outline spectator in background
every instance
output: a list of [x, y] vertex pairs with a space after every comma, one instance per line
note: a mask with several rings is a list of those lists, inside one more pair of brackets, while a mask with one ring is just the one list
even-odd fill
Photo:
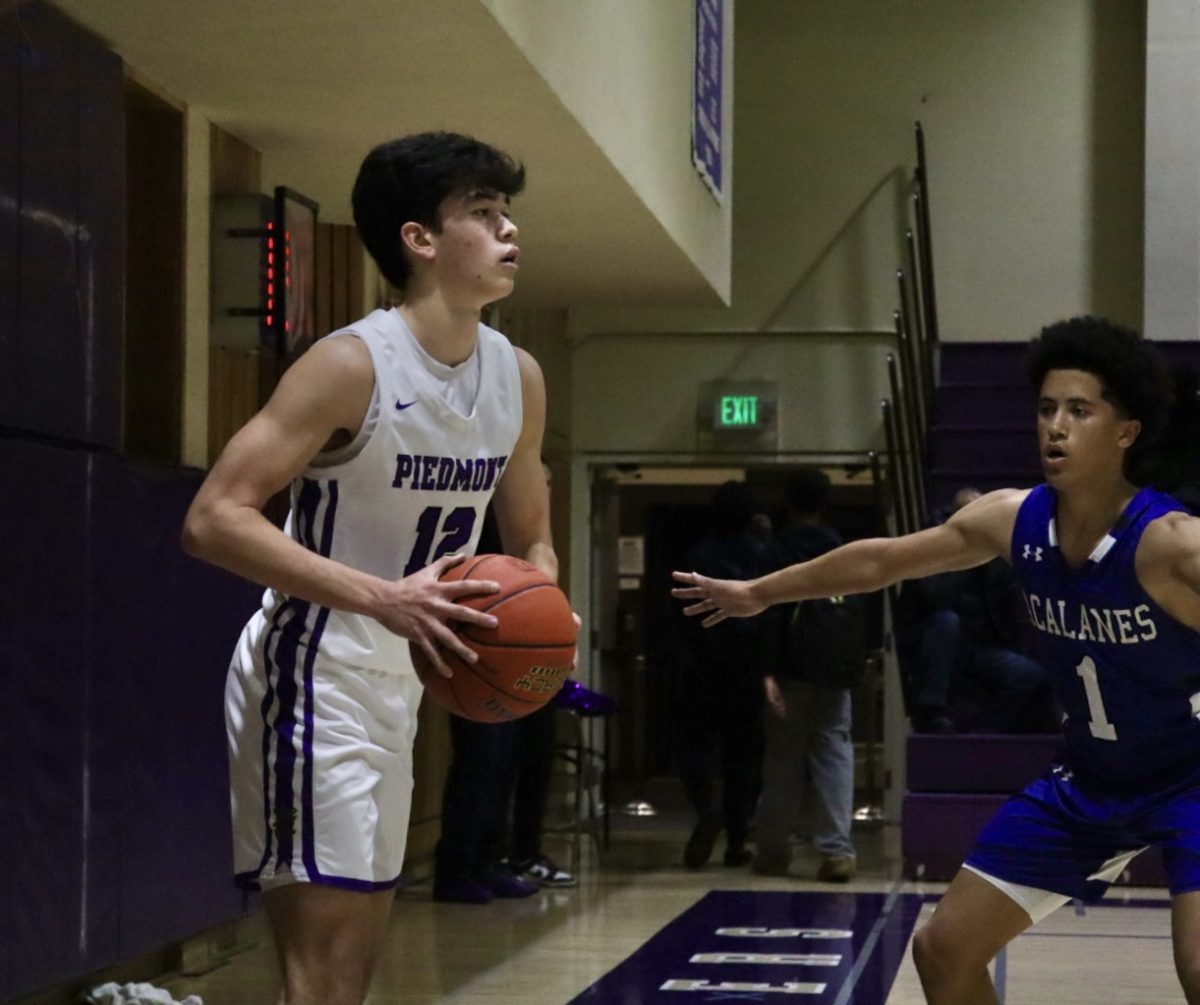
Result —
[[[785, 612], [784, 640], [777, 663], [764, 667], [763, 683], [765, 696], [763, 782], [756, 820], [754, 872], [765, 875], [786, 875], [791, 859], [790, 836], [798, 827], [803, 807], [815, 847], [822, 857], [817, 879], [844, 883], [855, 875], [856, 855], [851, 836], [854, 782], [854, 755], [851, 734], [851, 678], [839, 678], [832, 664], [856, 651], [858, 661], [865, 661], [860, 598], [800, 602]], [[831, 490], [828, 476], [818, 468], [804, 468], [790, 481], [786, 492], [788, 523], [779, 531], [776, 569], [812, 559], [843, 543], [837, 531], [823, 521]], [[807, 634], [798, 628], [807, 614], [831, 615], [835, 636], [819, 641], [812, 621]], [[821, 653], [817, 646], [828, 643], [836, 652]], [[813, 605], [826, 605], [822, 611], [812, 611]], [[790, 639], [797, 630], [801, 637]]]
[[[505, 854], [504, 837], [508, 798], [512, 790], [519, 722], [478, 723], [448, 713], [453, 758], [444, 784], [440, 839], [435, 850], [433, 898], [438, 901], [474, 904], [486, 904], [496, 897], [521, 898], [537, 893], [538, 885], [517, 875]], [[476, 554], [500, 553], [504, 550], [493, 511], [487, 510]]]
[[[725, 865], [746, 865], [751, 857], [745, 846], [757, 793], [757, 782], [761, 753], [762, 668], [768, 664], [773, 643], [770, 627], [778, 624], [777, 620], [756, 618], [732, 621], [711, 632], [703, 632], [693, 620], [684, 625], [685, 668], [678, 701], [679, 769], [685, 792], [696, 813], [696, 823], [685, 848], [684, 865], [695, 870], [707, 863], [723, 828], [726, 836]], [[687, 552], [688, 567], [705, 575], [749, 580], [769, 570], [768, 552], [757, 539], [751, 525], [758, 508], [744, 483], [729, 481], [718, 487], [711, 505], [711, 532]], [[717, 760], [720, 765], [721, 799], [717, 807]]]
[[[1026, 732], [1054, 728], [1048, 671], [1025, 651], [1023, 607], [1018, 586], [1008, 562], [997, 559], [972, 569], [942, 573], [904, 583], [897, 608], [896, 631], [898, 657], [910, 696], [912, 724], [916, 732], [946, 734], [966, 729], [975, 732]], [[976, 488], [960, 489], [941, 521], [981, 495]]]

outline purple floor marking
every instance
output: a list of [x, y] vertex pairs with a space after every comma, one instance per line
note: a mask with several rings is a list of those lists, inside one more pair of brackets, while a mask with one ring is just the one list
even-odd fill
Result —
[[905, 955], [911, 932], [925, 898], [920, 895], [750, 891], [713, 891], [667, 925], [627, 959], [571, 1001], [583, 1005], [642, 1005], [648, 1003], [804, 1001], [826, 1005], [883, 1005]]

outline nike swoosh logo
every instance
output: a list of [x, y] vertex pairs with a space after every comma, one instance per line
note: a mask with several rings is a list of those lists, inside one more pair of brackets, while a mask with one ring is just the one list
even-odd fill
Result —
[[396, 409], [401, 411], [406, 409], [417, 403], [417, 400], [415, 400], [410, 402], [406, 403], [399, 401], [396, 402]]

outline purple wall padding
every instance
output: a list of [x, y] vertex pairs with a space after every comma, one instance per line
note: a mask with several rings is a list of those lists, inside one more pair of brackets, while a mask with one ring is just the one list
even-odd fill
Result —
[[[15, 365], [18, 316], [19, 309], [17, 256], [18, 252], [18, 215], [12, 212], [0, 210], [0, 424], [11, 424], [15, 420], [19, 379]], [[0, 17], [0, 151], [6, 152], [0, 159], [0, 202], [16, 206], [19, 194], [19, 160], [8, 152], [18, 150], [19, 126], [18, 116], [20, 85], [18, 24], [14, 16]], [[3, 987], [3, 951], [0, 947], [0, 988]]]
[[[15, 428], [110, 448], [120, 445], [121, 433], [125, 186], [124, 75], [121, 59], [53, 8], [29, 1], [4, 20], [15, 27], [19, 44], [8, 52], [16, 69], [16, 101], [10, 72], [6, 79], [10, 102], [0, 102], [0, 135], [16, 141], [1, 148], [10, 166], [2, 184], [14, 181], [16, 254], [0, 254], [0, 284], [18, 288], [15, 326], [10, 324], [0, 348], [0, 370], [9, 374], [0, 421]], [[0, 233], [11, 252], [12, 235]]]
[[2, 707], [5, 750], [3, 801], [5, 888], [9, 901], [2, 943], [8, 946], [10, 993], [50, 982], [60, 973], [81, 967], [80, 934], [83, 904], [84, 754], [87, 731], [87, 676], [89, 580], [88, 530], [86, 516], [87, 456], [52, 450], [29, 450], [0, 440], [0, 522], [8, 538], [4, 577], [6, 623], [3, 657], [9, 677]]
[[1059, 735], [993, 735], [983, 734], [943, 735], [912, 734], [908, 737], [906, 756], [906, 789], [915, 792], [989, 793], [1009, 794], [1018, 791], [1048, 770], [1062, 741]]
[[260, 597], [259, 588], [184, 556], [177, 543], [184, 512], [200, 481], [199, 471], [144, 471], [115, 456], [0, 438], [0, 519], [12, 542], [3, 579], [6, 643], [0, 679], [7, 699], [0, 703], [0, 848], [0, 948], [4, 951], [0, 1000], [32, 992], [88, 971], [136, 956], [239, 915], [242, 901], [232, 886], [222, 681], [237, 634]]
[[95, 651], [94, 673], [112, 681], [117, 705], [109, 728], [114, 746], [119, 745], [122, 771], [112, 781], [120, 786], [123, 820], [119, 873], [121, 948], [123, 956], [175, 940], [239, 914], [242, 899], [233, 886], [223, 702], [225, 672], [239, 632], [261, 597], [261, 589], [184, 555], [177, 543], [184, 513], [199, 484], [199, 473], [156, 473], [105, 457], [97, 466], [94, 486], [96, 619], [104, 645]]

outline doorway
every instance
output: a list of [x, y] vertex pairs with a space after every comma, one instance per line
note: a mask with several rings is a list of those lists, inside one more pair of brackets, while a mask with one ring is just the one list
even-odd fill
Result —
[[[592, 686], [617, 699], [619, 710], [610, 733], [608, 761], [614, 801], [620, 806], [676, 777], [676, 696], [686, 683], [688, 670], [680, 603], [670, 596], [671, 570], [687, 568], [687, 553], [709, 530], [709, 505], [716, 488], [727, 480], [743, 482], [753, 495], [758, 510], [777, 526], [784, 515], [784, 490], [792, 474], [805, 462], [821, 466], [831, 478], [832, 490], [826, 517], [846, 541], [887, 533], [880, 489], [865, 458], [796, 458], [789, 461], [736, 466], [660, 465], [618, 462], [590, 464], [590, 623], [592, 630]], [[880, 674], [873, 674], [871, 686], [855, 697], [862, 709], [855, 708], [855, 740], [875, 756], [862, 781], [878, 789], [882, 782], [879, 742], [883, 697]], [[872, 649], [884, 649], [883, 596], [873, 598], [870, 617]], [[879, 798], [880, 793], [864, 793], [864, 799]]]

